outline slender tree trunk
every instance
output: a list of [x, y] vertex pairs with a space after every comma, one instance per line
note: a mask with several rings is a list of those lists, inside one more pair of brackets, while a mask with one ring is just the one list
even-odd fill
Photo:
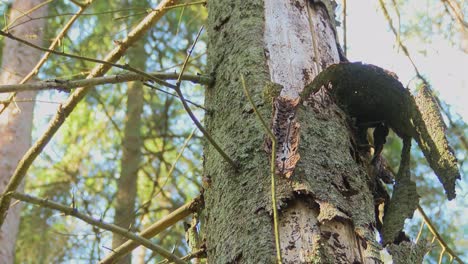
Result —
[[[275, 250], [269, 169], [269, 157], [272, 147], [242, 90], [240, 75], [245, 77], [247, 88], [264, 118], [272, 120], [272, 129], [278, 141], [276, 190], [279, 210], [279, 230], [283, 263], [379, 263], [379, 255], [374, 233], [374, 205], [372, 190], [372, 179], [356, 157], [356, 146], [352, 144], [353, 137], [344, 114], [325, 91], [319, 92], [310, 105], [300, 102], [298, 94], [322, 70], [331, 64], [339, 62], [339, 54], [331, 20], [323, 1], [312, 1], [256, 0], [218, 0], [209, 2], [208, 35], [208, 62], [217, 82], [206, 90], [206, 126], [213, 137], [232, 158], [241, 165], [237, 171], [230, 167], [210, 144], [205, 147], [205, 175], [209, 184], [205, 191], [206, 210], [204, 222], [208, 263], [275, 263]], [[280, 87], [282, 92], [278, 98], [273, 96]]]
[[[123, 152], [121, 162], [121, 172], [118, 180], [117, 193], [115, 204], [115, 210], [114, 223], [125, 228], [129, 228], [134, 224], [135, 216], [135, 207], [137, 187], [136, 188], [137, 177], [141, 159], [141, 148], [142, 144], [141, 133], [141, 118], [143, 107], [143, 86], [141, 82], [134, 82], [129, 84], [127, 92], [127, 108], [124, 133], [122, 141], [122, 146]], [[129, 64], [139, 69], [145, 69], [146, 55], [144, 48], [143, 43], [139, 43], [134, 49], [128, 51], [128, 56], [130, 59]], [[115, 248], [124, 243], [127, 239], [116, 234], [113, 235], [112, 247]], [[122, 259], [117, 263], [131, 263], [131, 253]]]
[[[3, 192], [20, 159], [28, 149], [31, 143], [32, 122], [34, 103], [36, 92], [23, 92], [17, 94], [14, 102], [0, 115], [0, 193], [4, 193]], [[23, 77], [29, 73], [40, 58], [41, 53], [34, 49], [27, 47], [9, 39], [4, 39], [2, 66], [0, 73], [0, 84], [6, 84], [19, 83]], [[17, 238], [21, 206], [15, 205], [9, 211], [5, 221], [0, 230], [0, 263], [14, 263], [16, 236]], [[26, 21], [33, 17], [41, 17], [46, 15], [47, 9], [44, 7], [38, 9], [31, 13], [27, 12], [44, 1], [41, 0], [16, 0], [13, 4], [9, 18], [9, 22], [20, 16], [24, 16], [17, 20], [13, 26]], [[19, 37], [24, 38], [38, 45], [42, 44], [45, 20], [40, 19], [30, 21], [9, 30], [9, 32]], [[0, 100], [4, 100], [9, 96], [1, 96]], [[20, 191], [25, 187], [22, 184], [18, 190]]]

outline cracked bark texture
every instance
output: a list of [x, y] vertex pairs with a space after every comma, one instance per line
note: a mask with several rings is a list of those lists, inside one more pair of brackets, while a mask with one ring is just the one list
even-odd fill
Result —
[[[4, 193], [3, 192], [20, 159], [28, 149], [31, 143], [32, 122], [34, 103], [37, 92], [21, 92], [16, 95], [15, 100], [19, 102], [11, 103], [0, 116], [0, 193]], [[2, 66], [0, 76], [0, 84], [7, 84], [19, 83], [33, 68], [40, 58], [41, 52], [9, 39], [4, 39]], [[21, 206], [18, 204], [11, 208], [0, 231], [0, 263], [8, 264], [14, 262], [16, 237], [18, 232]], [[42, 45], [45, 20], [40, 19], [29, 21], [8, 31], [14, 35], [27, 40], [37, 45]], [[27, 12], [32, 8], [43, 2], [42, 0], [16, 0], [13, 4], [8, 21], [11, 21]], [[42, 7], [29, 14], [18, 19], [14, 25], [27, 21], [31, 17], [39, 17], [46, 16], [47, 12], [47, 7]], [[5, 100], [10, 94], [0, 96], [0, 100]], [[24, 182], [17, 190], [22, 191], [24, 187]]]
[[[225, 162], [212, 146], [205, 144], [204, 176], [210, 179], [210, 184], [205, 190], [205, 206], [203, 226], [206, 240], [208, 263], [275, 263], [275, 254], [269, 170], [269, 153], [264, 151], [265, 141], [264, 131], [243, 93], [239, 74], [245, 75], [247, 87], [264, 118], [272, 118], [272, 128], [281, 143], [278, 147], [279, 163], [286, 159], [284, 174], [277, 177], [277, 193], [280, 209], [280, 232], [283, 263], [379, 263], [378, 247], [373, 230], [374, 222], [373, 179], [356, 156], [357, 149], [353, 144], [352, 130], [344, 112], [337, 107], [325, 90], [316, 94], [307, 104], [298, 105], [298, 94], [324, 67], [340, 61], [330, 17], [321, 3], [315, 4], [305, 0], [292, 1], [272, 0], [218, 0], [208, 2], [208, 64], [216, 80], [213, 86], [207, 88], [205, 105], [208, 109], [204, 124], [214, 138], [230, 156], [241, 165], [237, 172]], [[282, 88], [281, 95], [271, 104], [271, 98], [263, 98], [264, 90], [274, 82]]]

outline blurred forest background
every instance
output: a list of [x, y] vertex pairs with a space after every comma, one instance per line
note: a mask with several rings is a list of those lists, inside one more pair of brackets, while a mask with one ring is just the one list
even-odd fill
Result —
[[[139, 82], [97, 85], [75, 109], [27, 173], [25, 193], [67, 205], [73, 204], [80, 211], [108, 223], [116, 223], [133, 231], [139, 231], [175, 210], [199, 194], [203, 184], [202, 165], [202, 134], [196, 129], [173, 90], [154, 84], [147, 86]], [[372, 63], [394, 71], [411, 90], [419, 82], [413, 78], [419, 74], [432, 84], [434, 90], [441, 94], [450, 87], [443, 85], [444, 75], [434, 76], [426, 65], [430, 64], [442, 73], [451, 67], [458, 68], [450, 78], [461, 80], [453, 88], [466, 89], [468, 40], [467, 3], [461, 0], [391, 0], [381, 1], [388, 12], [387, 18], [379, 1], [348, 1], [346, 23], [343, 19], [344, 3], [338, 0], [337, 18], [341, 23], [338, 33], [342, 45], [345, 23], [347, 54], [350, 60]], [[114, 249], [112, 234], [56, 211], [23, 202], [18, 238], [16, 245], [16, 263], [96, 263]], [[442, 100], [444, 117], [448, 127], [449, 139], [459, 160], [463, 179], [457, 186], [457, 199], [449, 203], [419, 150], [413, 152], [412, 169], [421, 197], [421, 205], [445, 241], [464, 260], [468, 260], [467, 183], [467, 115], [461, 116], [461, 107], [452, 107], [449, 100]], [[204, 1], [194, 1], [187, 5], [181, 5], [171, 9], [117, 62], [147, 72], [180, 72], [181, 66], [199, 30], [206, 21], [207, 15]], [[157, 6], [158, 2], [141, 0], [101, 1], [95, 0], [90, 3], [61, 40], [56, 50], [101, 60], [144, 17]], [[63, 80], [84, 79], [96, 63], [52, 54], [39, 71], [36, 80], [58, 79]], [[31, 21], [45, 18], [43, 47], [47, 47], [79, 7], [74, 1], [44, 0], [48, 10], [47, 17], [29, 17]], [[35, 105], [32, 136], [34, 142], [42, 135], [60, 103], [66, 100], [68, 93], [51, 90], [40, 92], [34, 101]], [[180, 222], [153, 238], [154, 243], [181, 256], [191, 253], [186, 243], [184, 225]], [[209, 74], [210, 70], [206, 68], [206, 35], [202, 32], [185, 72]], [[203, 119], [204, 86], [184, 81], [181, 87], [186, 98], [194, 103], [190, 106], [199, 119]], [[396, 171], [400, 158], [401, 140], [392, 135], [383, 153]], [[430, 57], [431, 53], [441, 47], [460, 55], [457, 64], [448, 65]], [[157, 263], [163, 259], [158, 255], [141, 247], [132, 254], [133, 263]], [[0, 11], [3, 30], [16, 26], [9, 18], [13, 1], [0, 0]], [[406, 228], [413, 239], [417, 238], [421, 224], [421, 216], [417, 212]], [[426, 258], [427, 263], [438, 263], [441, 249], [436, 241], [433, 248]], [[378, 20], [372, 28], [361, 28], [359, 17]], [[426, 226], [419, 239], [433, 239]], [[121, 69], [113, 68], [106, 75], [123, 73]], [[384, 37], [385, 47], [378, 46], [378, 36]], [[389, 18], [396, 29], [396, 36], [389, 26]], [[379, 48], [362, 48], [364, 42]], [[412, 56], [418, 74], [412, 66], [408, 56]], [[0, 53], [6, 38], [0, 39]]]

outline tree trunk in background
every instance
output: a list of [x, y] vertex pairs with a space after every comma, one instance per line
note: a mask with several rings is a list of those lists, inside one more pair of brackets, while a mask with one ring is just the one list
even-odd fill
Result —
[[[374, 232], [374, 203], [371, 189], [372, 179], [367, 175], [365, 167], [355, 159], [356, 151], [351, 142], [353, 136], [345, 119], [345, 115], [334, 103], [324, 90], [314, 97], [312, 105], [299, 103], [298, 93], [322, 70], [331, 64], [340, 61], [332, 24], [325, 6], [321, 3], [312, 4], [306, 0], [293, 1], [275, 0], [219, 0], [209, 2], [208, 35], [208, 68], [212, 70], [216, 80], [214, 85], [206, 89], [206, 127], [214, 138], [231, 157], [241, 165], [237, 172], [227, 164], [210, 144], [205, 146], [205, 176], [210, 184], [204, 192], [206, 205], [204, 223], [208, 263], [275, 263], [275, 254], [269, 169], [268, 141], [265, 137], [264, 130], [241, 89], [240, 74], [245, 77], [247, 88], [264, 118], [272, 120], [273, 130], [278, 140], [277, 168], [282, 171], [277, 178], [277, 197], [280, 208], [279, 212], [281, 247], [284, 263], [380, 263], [379, 254]], [[282, 87], [281, 94], [273, 103], [271, 95], [278, 87]]]
[[[114, 223], [124, 228], [128, 228], [134, 224], [135, 216], [135, 205], [137, 190], [136, 185], [137, 181], [137, 177], [141, 159], [141, 148], [142, 144], [141, 133], [141, 118], [143, 107], [143, 86], [141, 82], [134, 82], [128, 84], [127, 97], [127, 108], [124, 133], [122, 141], [122, 146], [121, 173], [118, 180], [117, 193], [115, 203], [115, 210]], [[147, 55], [144, 48], [142, 41], [128, 52], [129, 64], [144, 71]], [[115, 248], [124, 243], [127, 239], [114, 233], [111, 247]], [[122, 259], [117, 263], [131, 263], [131, 253]]]
[[[15, 100], [0, 116], [0, 193], [4, 193], [3, 192], [20, 159], [28, 149], [31, 143], [32, 122], [34, 103], [37, 92], [23, 92], [17, 94]], [[4, 39], [2, 66], [0, 73], [0, 84], [7, 84], [19, 83], [32, 69], [40, 58], [41, 52], [37, 50], [18, 43], [9, 39]], [[21, 206], [17, 204], [11, 208], [0, 231], [0, 263], [5, 264], [14, 263], [16, 237], [18, 232]], [[14, 35], [27, 40], [38, 45], [42, 45], [45, 20], [38, 19], [27, 22], [8, 31]], [[26, 13], [32, 8], [43, 2], [43, 0], [16, 0], [13, 4], [8, 22], [12, 21], [16, 18]], [[41, 17], [46, 15], [47, 11], [47, 7], [42, 7], [16, 21], [14, 25], [26, 21], [32, 17]], [[18, 191], [22, 191], [24, 187], [24, 183], [22, 183]], [[8, 96], [2, 95], [0, 100], [5, 100]], [[28, 102], [20, 102], [26, 100]]]

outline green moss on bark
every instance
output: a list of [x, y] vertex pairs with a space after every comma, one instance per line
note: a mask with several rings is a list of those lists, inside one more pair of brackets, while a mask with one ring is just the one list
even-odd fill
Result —
[[392, 197], [388, 205], [386, 205], [382, 231], [383, 244], [386, 245], [395, 241], [402, 230], [403, 229], [406, 218], [412, 218], [415, 211], [419, 203], [419, 195], [417, 194], [416, 185], [411, 179], [410, 170], [410, 160], [411, 138], [408, 137], [404, 139], [399, 170], [397, 174]]
[[[255, 101], [262, 99], [263, 86], [270, 80], [266, 66], [263, 40], [264, 14], [263, 1], [218, 1], [209, 1], [208, 35], [208, 62], [215, 78], [215, 84], [206, 91], [206, 107], [210, 110], [205, 119], [208, 131], [230, 156], [241, 165], [238, 173], [234, 171], [209, 144], [205, 144], [205, 174], [211, 178], [211, 187], [205, 190], [206, 211], [205, 228], [208, 262], [213, 263], [271, 263], [274, 259], [274, 239], [271, 215], [264, 209], [270, 201], [270, 185], [268, 156], [263, 150], [264, 130], [253, 112], [248, 110], [249, 104], [243, 93], [240, 81], [240, 74], [244, 75], [248, 89]], [[271, 112], [271, 108], [265, 109], [260, 103], [259, 107], [262, 113]]]
[[299, 150], [301, 157], [292, 180], [295, 191], [310, 193], [315, 199], [328, 202], [349, 217], [356, 226], [367, 226], [374, 222], [373, 196], [369, 188], [369, 177], [363, 166], [356, 163], [351, 154], [353, 150], [348, 132], [348, 128], [344, 119], [345, 114], [335, 105], [331, 105], [328, 113], [316, 114], [311, 106], [301, 106], [298, 110], [297, 116], [301, 125], [301, 132]]
[[403, 242], [398, 245], [393, 244], [388, 246], [388, 250], [392, 256], [393, 263], [398, 264], [407, 264], [422, 263], [425, 255], [431, 248], [430, 244], [426, 242], [426, 240], [422, 239], [417, 243], [415, 244], [411, 242]]
[[333, 84], [330, 92], [343, 109], [352, 117], [356, 118], [358, 122], [365, 123], [385, 122], [389, 126], [402, 138], [410, 137], [415, 139], [422, 150], [431, 167], [435, 172], [443, 185], [449, 200], [455, 198], [455, 183], [460, 177], [456, 159], [445, 137], [445, 127], [435, 100], [425, 87], [421, 88], [421, 92], [415, 100], [409, 91], [403, 87], [394, 74], [376, 66], [359, 63], [342, 63], [332, 65], [318, 75], [310, 85], [306, 86], [301, 96], [304, 101], [312, 94], [316, 92], [324, 85]]
[[429, 88], [424, 85], [420, 87], [419, 94], [414, 98], [418, 109], [418, 117], [415, 121], [419, 123], [418, 132], [422, 135], [417, 140], [427, 159], [430, 165], [434, 170], [439, 180], [443, 185], [448, 198], [451, 199], [455, 198], [455, 186], [456, 180], [461, 178], [459, 172], [456, 159], [452, 149], [449, 145], [448, 141], [445, 135], [446, 127], [440, 112], [438, 105]]

